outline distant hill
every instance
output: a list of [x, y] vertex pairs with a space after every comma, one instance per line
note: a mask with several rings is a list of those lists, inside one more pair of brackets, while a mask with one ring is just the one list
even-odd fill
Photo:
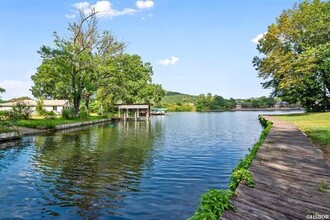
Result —
[[186, 94], [181, 93], [172, 91], [167, 91], [161, 101], [161, 103], [166, 104], [178, 104], [191, 103], [195, 103], [197, 96]]
[[9, 102], [13, 102], [23, 100], [32, 100], [32, 98], [25, 96], [21, 96], [23, 97], [13, 98], [7, 101]]

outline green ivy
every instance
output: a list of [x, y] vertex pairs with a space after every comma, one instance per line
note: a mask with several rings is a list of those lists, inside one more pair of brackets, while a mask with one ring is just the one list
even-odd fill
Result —
[[220, 215], [226, 210], [232, 207], [230, 203], [229, 202], [233, 194], [233, 191], [229, 190], [220, 190], [212, 189], [207, 192], [203, 194], [200, 200], [201, 204], [200, 205], [193, 216], [189, 219], [192, 220], [204, 220], [202, 219], [209, 220], [217, 220]]
[[261, 124], [264, 128], [257, 143], [250, 149], [248, 154], [246, 155], [244, 159], [240, 160], [233, 170], [230, 176], [229, 190], [222, 190], [212, 189], [203, 194], [201, 197], [199, 206], [192, 217], [188, 220], [218, 220], [222, 213], [226, 210], [235, 208], [229, 203], [231, 198], [235, 193], [236, 189], [241, 182], [248, 186], [254, 187], [255, 185], [252, 174], [248, 169], [256, 155], [260, 147], [266, 138], [272, 127], [272, 122], [268, 121], [261, 116], [259, 116], [259, 120]]
[[237, 187], [241, 181], [246, 185], [252, 187], [256, 186], [252, 176], [251, 172], [246, 169], [242, 168], [241, 169], [235, 170], [230, 176], [230, 180], [231, 180], [229, 184], [229, 188], [233, 191], [235, 191]]

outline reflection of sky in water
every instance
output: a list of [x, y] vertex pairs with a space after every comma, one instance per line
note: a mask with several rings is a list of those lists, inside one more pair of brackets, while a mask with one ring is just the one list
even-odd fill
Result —
[[225, 112], [221, 113], [170, 113], [166, 116], [154, 117], [148, 122], [133, 122], [98, 125], [81, 129], [76, 129], [40, 136], [26, 137], [13, 147], [0, 151], [0, 218], [22, 218], [29, 219], [59, 217], [64, 218], [74, 218], [81, 217], [85, 218], [138, 219], [184, 219], [192, 215], [199, 202], [201, 194], [211, 188], [226, 188], [228, 183], [228, 176], [238, 160], [244, 156], [248, 150], [257, 140], [262, 129], [257, 119], [258, 112]]

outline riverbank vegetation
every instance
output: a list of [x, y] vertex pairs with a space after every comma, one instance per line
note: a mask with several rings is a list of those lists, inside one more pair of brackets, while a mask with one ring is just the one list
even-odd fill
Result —
[[312, 113], [298, 114], [288, 115], [276, 116], [279, 118], [283, 120], [288, 121], [294, 124], [305, 133], [309, 137], [316, 143], [320, 146], [321, 150], [323, 151], [326, 158], [330, 160], [330, 113], [328, 112], [326, 113]]
[[259, 77], [265, 80], [263, 83], [263, 88], [273, 88], [273, 96], [280, 97], [285, 101], [293, 103], [300, 102], [307, 111], [330, 111], [330, 22], [329, 18], [330, 10], [330, 1], [312, 0], [314, 1], [303, 1], [296, 5], [291, 9], [283, 11], [273, 24], [269, 25], [267, 31], [259, 41], [257, 48], [260, 53], [260, 57], [254, 57], [253, 64], [259, 73]]
[[254, 182], [253, 177], [251, 173], [248, 169], [256, 155], [260, 147], [265, 140], [272, 127], [272, 123], [259, 116], [259, 120], [264, 128], [257, 143], [250, 149], [248, 154], [241, 160], [238, 163], [232, 171], [230, 177], [229, 190], [223, 190], [211, 189], [202, 195], [200, 200], [200, 204], [193, 216], [189, 220], [212, 219], [217, 220], [222, 214], [225, 210], [232, 209], [236, 209], [230, 203], [231, 197], [235, 195], [235, 191], [240, 183], [246, 184], [247, 186], [254, 187]]

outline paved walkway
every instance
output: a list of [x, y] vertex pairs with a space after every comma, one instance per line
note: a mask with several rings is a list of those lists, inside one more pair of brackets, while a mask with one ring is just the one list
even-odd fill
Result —
[[330, 188], [323, 192], [319, 190], [322, 181], [330, 184], [330, 167], [323, 158], [322, 152], [313, 145], [305, 135], [293, 125], [270, 116], [265, 116], [265, 119], [273, 121], [273, 126], [264, 143], [259, 150], [256, 157], [251, 165], [249, 169], [252, 173], [256, 184], [257, 185], [253, 188], [240, 184], [236, 191], [239, 195], [232, 198], [231, 203], [238, 208], [236, 211], [226, 211], [220, 219], [227, 220], [233, 220], [238, 219], [242, 220], [261, 219], [312, 219], [312, 215], [329, 215], [313, 219], [330, 219]]

